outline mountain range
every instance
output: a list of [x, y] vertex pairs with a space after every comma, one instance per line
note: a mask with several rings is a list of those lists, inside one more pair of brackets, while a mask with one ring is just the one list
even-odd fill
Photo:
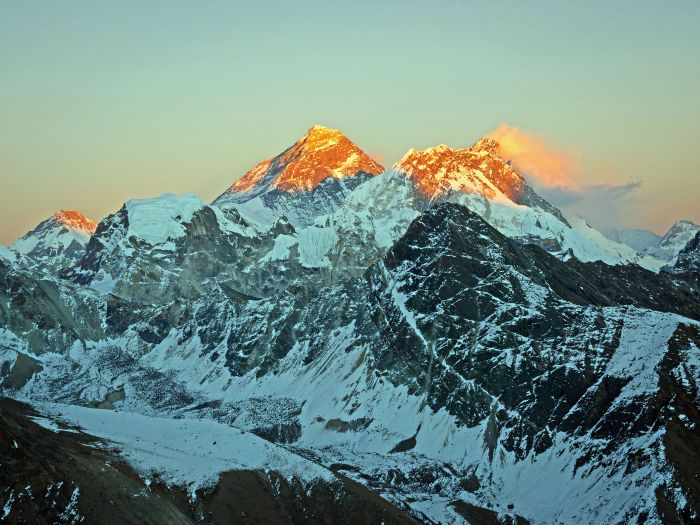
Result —
[[598, 232], [579, 217], [568, 216], [538, 195], [489, 137], [462, 149], [440, 146], [410, 152], [387, 170], [338, 131], [315, 125], [286, 151], [255, 166], [210, 204], [193, 195], [131, 200], [96, 224], [76, 212], [60, 211], [0, 253], [0, 389], [6, 398], [0, 400], [0, 521], [138, 523], [148, 514], [152, 523], [692, 523], [700, 516], [700, 226], [679, 220], [663, 238], [645, 231]]

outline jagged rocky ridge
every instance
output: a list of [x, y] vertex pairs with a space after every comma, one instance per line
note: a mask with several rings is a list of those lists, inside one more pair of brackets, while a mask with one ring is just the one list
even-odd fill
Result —
[[[697, 393], [700, 303], [697, 274], [655, 274], [638, 267], [562, 261], [535, 247], [508, 239], [464, 206], [446, 203], [434, 206], [415, 218], [384, 256], [381, 250], [354, 271], [321, 281], [318, 276], [331, 269], [300, 271], [278, 288], [262, 293], [249, 283], [244, 267], [219, 280], [220, 271], [175, 273], [205, 252], [207, 258], [222, 242], [225, 261], [248, 248], [220, 238], [248, 239], [243, 219], [196, 203], [191, 219], [166, 250], [148, 250], [126, 234], [116, 236], [134, 270], [108, 294], [64, 280], [39, 279], [32, 273], [0, 260], [4, 391], [32, 399], [88, 406], [103, 404], [149, 415], [214, 419], [282, 444], [290, 455], [308, 458], [348, 475], [423, 521], [453, 522], [490, 512], [538, 523], [585, 519], [598, 522], [692, 520], [697, 514]], [[106, 232], [128, 231], [128, 208], [98, 227], [93, 254], [113, 245], [104, 241]], [[67, 276], [76, 281], [95, 268], [81, 262], [80, 272]], [[95, 265], [122, 264], [112, 251]], [[80, 419], [63, 409], [48, 407], [58, 417]], [[541, 480], [541, 492], [522, 480]], [[155, 302], [157, 282], [163, 283], [160, 300]], [[178, 289], [179, 278], [192, 281]], [[275, 280], [262, 273], [260, 283]], [[276, 243], [271, 235], [264, 249]]]
[[678, 254], [677, 260], [674, 266], [674, 271], [683, 271], [700, 273], [700, 230], [695, 235]]

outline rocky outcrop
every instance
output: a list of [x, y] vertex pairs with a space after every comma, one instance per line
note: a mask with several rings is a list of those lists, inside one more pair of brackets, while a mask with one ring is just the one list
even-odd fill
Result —
[[678, 258], [674, 266], [674, 270], [684, 272], [682, 271], [700, 273], [700, 230], [686, 245], [678, 254]]

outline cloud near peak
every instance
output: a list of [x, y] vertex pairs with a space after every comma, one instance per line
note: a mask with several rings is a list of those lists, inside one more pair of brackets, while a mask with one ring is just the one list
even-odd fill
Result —
[[620, 227], [622, 220], [638, 202], [642, 181], [621, 182], [610, 169], [599, 168], [592, 172], [589, 160], [587, 170], [582, 170], [580, 156], [576, 151], [555, 146], [547, 139], [529, 131], [525, 131], [509, 124], [502, 124], [485, 136], [498, 140], [500, 156], [510, 161], [518, 172], [525, 177], [542, 196], [567, 214], [580, 215], [595, 227], [603, 229]]
[[505, 123], [500, 125], [486, 136], [498, 140], [500, 153], [504, 159], [511, 160], [515, 168], [538, 186], [550, 188], [562, 188], [573, 189], [579, 186], [575, 176], [580, 168], [579, 155], [571, 151], [564, 151], [553, 146], [544, 138]]

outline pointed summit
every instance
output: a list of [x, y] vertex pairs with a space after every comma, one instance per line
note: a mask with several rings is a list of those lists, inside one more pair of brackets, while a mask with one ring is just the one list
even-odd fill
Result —
[[38, 226], [17, 240], [11, 247], [15, 252], [28, 257], [36, 263], [38, 268], [46, 270], [56, 269], [70, 265], [77, 260], [96, 229], [97, 224], [76, 210], [59, 210], [55, 214], [41, 222]]
[[675, 264], [677, 258], [680, 252], [694, 237], [700, 230], [700, 226], [689, 220], [677, 220], [660, 240], [657, 245], [651, 247], [645, 250], [645, 253], [663, 261], [667, 261], [671, 266]]
[[95, 231], [97, 226], [96, 222], [88, 218], [78, 211], [72, 210], [59, 210], [51, 218], [56, 224], [72, 230], [82, 232], [88, 235], [92, 235]]
[[264, 224], [272, 224], [283, 216], [295, 227], [313, 224], [316, 217], [333, 212], [354, 188], [386, 170], [348, 139], [342, 132], [319, 125], [314, 125], [298, 140], [284, 152], [255, 166], [212, 203], [221, 207], [235, 207], [246, 216]]
[[385, 169], [360, 149], [341, 132], [319, 125], [314, 125], [292, 146], [277, 156], [259, 163], [228, 189], [231, 193], [251, 192], [257, 195], [267, 189], [273, 188], [288, 192], [313, 190], [325, 179], [329, 177], [338, 179], [361, 174], [377, 175]]
[[480, 151], [484, 151], [490, 154], [500, 156], [500, 145], [496, 139], [489, 137], [483, 137], [472, 146], [471, 150], [479, 152]]

